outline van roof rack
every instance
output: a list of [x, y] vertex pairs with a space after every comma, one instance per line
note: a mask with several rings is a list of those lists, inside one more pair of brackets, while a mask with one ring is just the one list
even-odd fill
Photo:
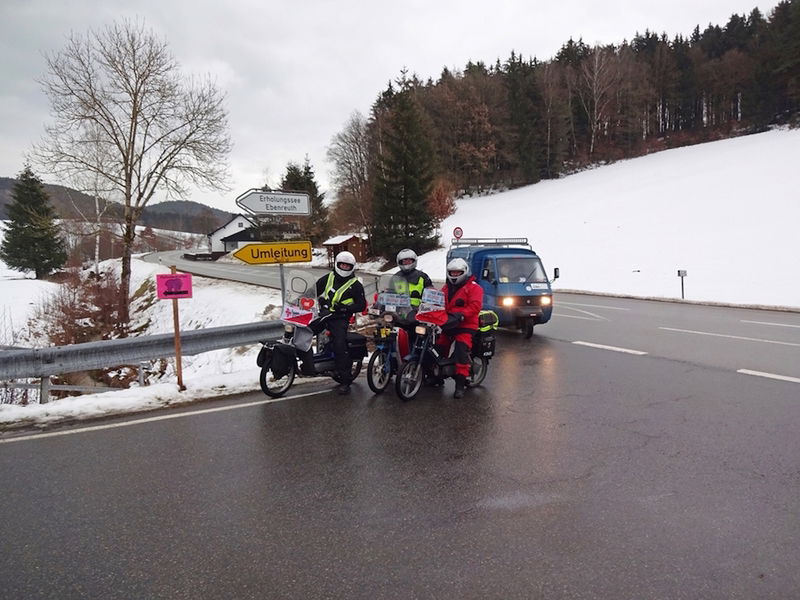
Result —
[[469, 238], [451, 239], [451, 247], [466, 246], [490, 246], [503, 247], [524, 246], [530, 249], [532, 249], [527, 237], [521, 237], [519, 238]]

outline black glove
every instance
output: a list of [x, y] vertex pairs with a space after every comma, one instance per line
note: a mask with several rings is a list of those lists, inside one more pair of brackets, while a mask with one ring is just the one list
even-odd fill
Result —
[[465, 300], [462, 298], [460, 298], [456, 300], [454, 304], [457, 307], [464, 307], [466, 304]]

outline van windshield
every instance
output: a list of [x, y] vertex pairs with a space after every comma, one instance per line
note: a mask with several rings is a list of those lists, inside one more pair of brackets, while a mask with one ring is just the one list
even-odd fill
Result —
[[515, 258], [497, 258], [498, 282], [515, 282], [528, 283], [533, 282], [544, 283], [549, 282], [541, 262], [538, 258], [532, 257], [519, 257]]

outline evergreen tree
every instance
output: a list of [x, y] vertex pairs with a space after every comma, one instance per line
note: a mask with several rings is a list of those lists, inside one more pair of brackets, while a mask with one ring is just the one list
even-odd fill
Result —
[[419, 253], [436, 248], [435, 222], [430, 213], [428, 202], [433, 179], [433, 151], [423, 126], [420, 112], [408, 88], [389, 97], [389, 107], [381, 142], [382, 152], [377, 154], [378, 163], [375, 167], [374, 218], [372, 246], [375, 252], [387, 258], [392, 258], [396, 252], [405, 247], [412, 247]]
[[23, 271], [34, 271], [37, 279], [44, 277], [53, 271], [64, 266], [67, 259], [65, 244], [58, 226], [55, 222], [55, 213], [50, 204], [42, 183], [27, 165], [20, 174], [12, 190], [12, 202], [7, 208], [9, 220], [0, 250], [0, 258], [12, 269]]
[[524, 184], [535, 183], [548, 173], [548, 162], [545, 127], [543, 116], [546, 111], [536, 75], [536, 63], [531, 61], [523, 62], [521, 56], [516, 56], [513, 52], [505, 67], [505, 82], [507, 89], [510, 118], [510, 125], [515, 163], [522, 177], [518, 182]]
[[313, 245], [318, 245], [326, 239], [329, 231], [328, 218], [328, 209], [323, 202], [325, 193], [320, 193], [315, 178], [314, 171], [307, 156], [302, 168], [295, 163], [289, 163], [281, 184], [281, 189], [287, 191], [301, 191], [309, 194], [311, 214], [309, 217], [300, 218], [299, 222], [300, 228], [305, 238], [310, 240]]

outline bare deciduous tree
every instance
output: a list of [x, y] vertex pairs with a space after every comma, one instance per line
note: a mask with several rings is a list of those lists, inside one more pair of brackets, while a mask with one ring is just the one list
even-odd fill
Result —
[[581, 83], [578, 87], [579, 96], [583, 107], [588, 117], [590, 132], [590, 139], [589, 156], [593, 156], [598, 131], [603, 128], [608, 117], [608, 110], [614, 98], [615, 87], [619, 78], [616, 56], [613, 48], [595, 46], [590, 54], [583, 62], [581, 66]]
[[120, 320], [127, 322], [131, 268], [130, 261], [136, 225], [144, 208], [158, 191], [172, 197], [184, 197], [190, 184], [215, 190], [224, 188], [227, 175], [227, 157], [231, 146], [223, 94], [210, 79], [184, 78], [166, 43], [141, 23], [126, 20], [84, 35], [71, 34], [64, 49], [46, 57], [48, 70], [41, 83], [50, 101], [53, 123], [47, 126], [45, 139], [34, 148], [34, 156], [45, 169], [69, 182], [96, 176], [103, 188], [113, 190], [113, 198], [124, 203], [122, 274], [121, 279]]
[[372, 222], [371, 197], [369, 182], [369, 139], [367, 122], [359, 112], [355, 111], [350, 117], [343, 130], [334, 136], [327, 151], [327, 157], [333, 164], [332, 181], [336, 188], [337, 196], [336, 211], [341, 213], [337, 223], [355, 225], [364, 229], [369, 236]]

